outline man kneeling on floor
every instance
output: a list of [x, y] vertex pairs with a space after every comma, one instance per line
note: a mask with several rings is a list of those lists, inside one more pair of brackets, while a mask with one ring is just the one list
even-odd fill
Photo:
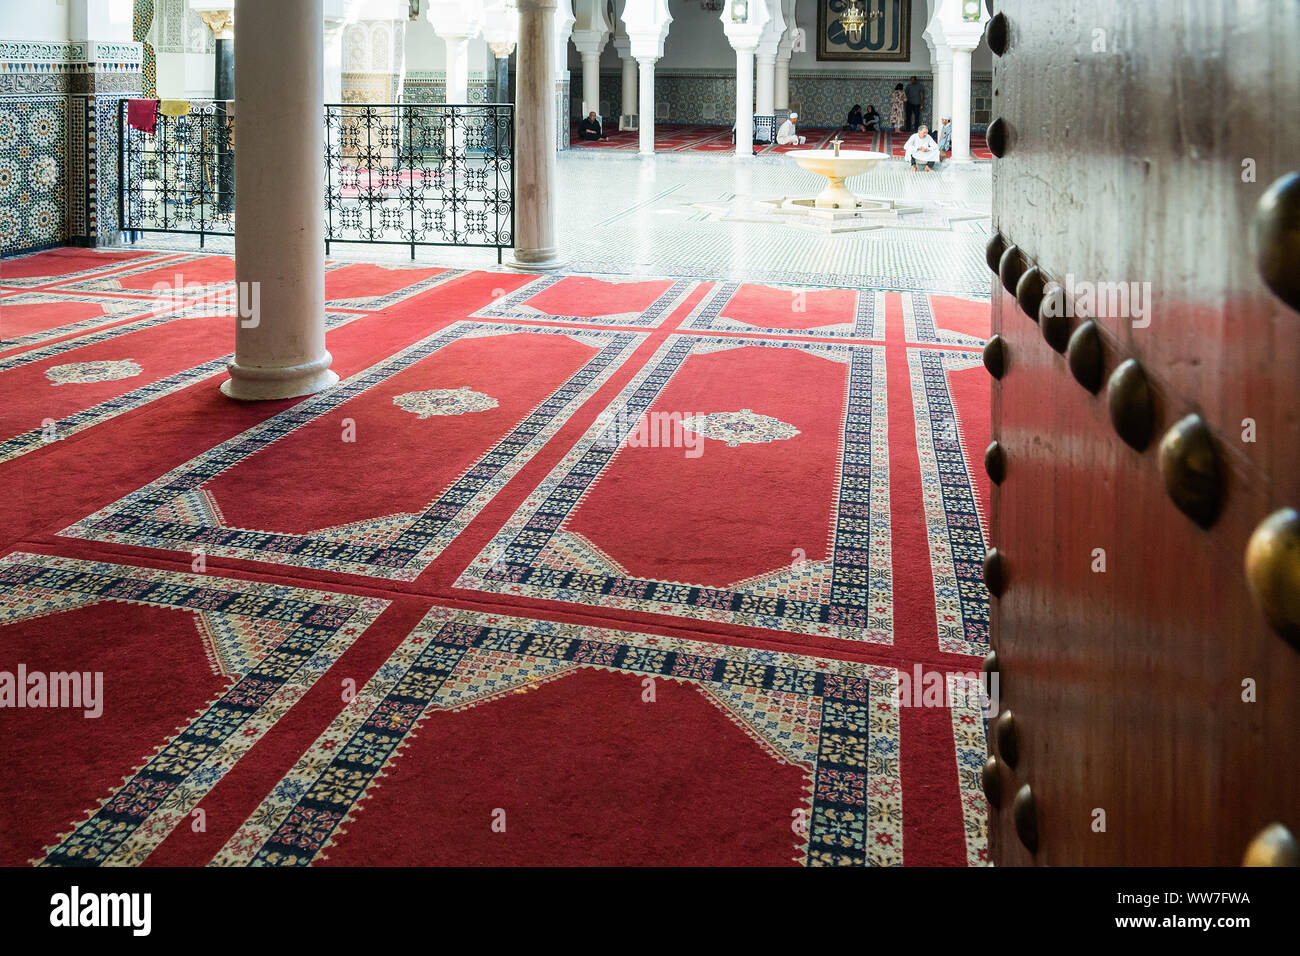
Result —
[[581, 139], [592, 141], [606, 139], [607, 137], [604, 133], [600, 122], [597, 117], [596, 112], [592, 111], [580, 122], [579, 129], [579, 135]]
[[933, 171], [940, 158], [938, 145], [930, 135], [927, 126], [921, 125], [917, 132], [908, 139], [905, 145], [905, 154], [911, 165], [913, 173], [916, 169], [919, 162], [929, 171]]
[[788, 118], [782, 123], [777, 132], [776, 141], [778, 145], [803, 145], [806, 141], [806, 137], [797, 134], [795, 122], [798, 118], [798, 112], [791, 112]]

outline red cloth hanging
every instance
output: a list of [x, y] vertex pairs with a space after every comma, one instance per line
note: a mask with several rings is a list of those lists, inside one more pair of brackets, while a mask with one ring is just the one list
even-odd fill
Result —
[[128, 101], [127, 113], [128, 125], [132, 128], [150, 134], [155, 133], [159, 100], [155, 99], [132, 99]]

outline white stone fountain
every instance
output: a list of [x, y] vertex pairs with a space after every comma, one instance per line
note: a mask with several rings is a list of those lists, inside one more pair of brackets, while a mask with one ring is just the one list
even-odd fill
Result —
[[832, 149], [819, 149], [795, 151], [790, 154], [801, 168], [828, 178], [828, 185], [813, 201], [814, 207], [820, 209], [840, 209], [853, 210], [859, 207], [859, 199], [845, 187], [845, 179], [868, 172], [881, 161], [889, 158], [886, 153], [856, 150], [840, 150], [841, 140], [837, 137], [832, 143]]
[[828, 180], [826, 188], [814, 198], [787, 198], [779, 202], [780, 211], [789, 216], [802, 217], [809, 226], [820, 231], [835, 233], [877, 228], [897, 223], [901, 214], [920, 212], [920, 207], [889, 199], [862, 198], [852, 193], [844, 183], [847, 178], [868, 172], [890, 157], [882, 152], [841, 149], [841, 140], [837, 137], [831, 143], [832, 149], [797, 150], [788, 154], [801, 168], [824, 177]]
[[828, 235], [883, 229], [950, 232], [959, 221], [987, 218], [987, 214], [944, 200], [906, 200], [857, 196], [844, 185], [847, 178], [868, 172], [890, 156], [879, 152], [841, 149], [838, 136], [828, 149], [795, 150], [787, 154], [802, 168], [828, 179], [827, 187], [815, 197], [763, 198], [739, 195], [724, 201], [692, 203], [692, 207], [707, 213], [712, 220], [722, 222], [786, 225]]

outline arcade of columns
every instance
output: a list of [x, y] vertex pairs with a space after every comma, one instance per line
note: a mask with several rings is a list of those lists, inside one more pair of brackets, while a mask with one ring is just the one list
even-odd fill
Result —
[[[236, 399], [262, 400], [311, 394], [336, 382], [324, 335], [323, 194], [319, 175], [284, 176], [285, 169], [315, 170], [324, 133], [319, 104], [325, 101], [323, 36], [326, 0], [235, 0], [235, 22], [240, 26], [236, 58], [237, 219], [243, 227], [236, 233], [236, 279], [242, 289], [255, 282], [260, 289], [260, 314], [237, 325], [235, 357], [222, 392]], [[612, 33], [624, 67], [621, 125], [637, 125], [641, 153], [654, 153], [654, 65], [661, 56], [671, 20], [665, 0], [624, 0], [618, 24], [611, 30], [598, 0], [577, 0], [577, 17], [569, 0], [516, 0], [517, 29], [501, 29], [506, 10], [504, 0], [482, 0], [430, 0], [429, 18], [447, 48], [447, 102], [466, 102], [468, 81], [467, 41], [483, 32], [499, 61], [509, 55], [508, 42], [517, 35], [516, 128], [516, 224], [514, 266], [530, 270], [555, 269], [560, 263], [554, 212], [556, 152], [565, 115], [559, 107], [570, 34], [582, 57], [584, 113], [599, 104], [599, 56]], [[793, 0], [728, 0], [720, 19], [737, 59], [736, 156], [751, 156], [755, 115], [763, 122], [788, 106], [789, 61], [794, 39]], [[924, 34], [935, 64], [936, 112], [953, 117], [953, 161], [969, 161], [970, 58], [982, 34], [983, 19], [963, 20], [960, 0], [935, 0], [938, 7]]]

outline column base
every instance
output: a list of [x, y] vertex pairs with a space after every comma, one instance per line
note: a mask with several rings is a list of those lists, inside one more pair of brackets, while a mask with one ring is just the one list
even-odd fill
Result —
[[340, 377], [330, 369], [332, 357], [327, 351], [320, 359], [294, 366], [280, 366], [268, 367], [240, 365], [237, 361], [228, 363], [228, 371], [231, 377], [220, 386], [221, 393], [229, 398], [240, 401], [259, 401], [298, 397], [313, 394], [336, 384]]
[[519, 271], [534, 272], [547, 272], [559, 269], [565, 264], [565, 260], [556, 254], [555, 250], [548, 250], [530, 251], [521, 253], [517, 249], [515, 255], [503, 263], [506, 267]]

